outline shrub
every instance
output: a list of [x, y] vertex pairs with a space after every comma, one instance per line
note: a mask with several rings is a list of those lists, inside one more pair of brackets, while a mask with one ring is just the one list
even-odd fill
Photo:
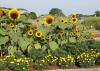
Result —
[[40, 69], [38, 70], [42, 69], [46, 69], [48, 67], [48, 63], [43, 60], [38, 60], [34, 63], [33, 67], [36, 69]]
[[100, 23], [98, 23], [94, 26], [96, 30], [100, 30]]
[[50, 54], [46, 55], [48, 56], [45, 56], [42, 60], [46, 62], [50, 65], [56, 65], [57, 63], [58, 57], [54, 56]]
[[99, 65], [100, 65], [100, 52], [97, 53], [96, 64]]
[[77, 57], [77, 61], [80, 67], [89, 67], [95, 65], [96, 56], [96, 52], [94, 50], [92, 51], [91, 50], [84, 52], [80, 53]]
[[34, 61], [42, 59], [46, 54], [47, 56], [47, 53], [46, 52], [41, 50], [42, 49], [37, 49], [33, 48], [29, 51], [28, 56], [34, 60]]
[[26, 58], [21, 58], [13, 59], [13, 60], [9, 62], [9, 67], [11, 70], [18, 71], [28, 71], [30, 64], [31, 66], [32, 60], [31, 59], [24, 57]]
[[74, 66], [75, 65], [75, 61], [73, 56], [72, 55], [68, 55], [65, 57], [59, 57], [58, 62], [58, 66], [59, 64], [60, 68], [69, 68]]
[[5, 59], [0, 58], [0, 70], [1, 70], [7, 67], [7, 65], [5, 61], [3, 60]]

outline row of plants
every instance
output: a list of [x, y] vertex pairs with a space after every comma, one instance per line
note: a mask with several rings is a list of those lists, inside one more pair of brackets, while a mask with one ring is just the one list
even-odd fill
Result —
[[46, 15], [41, 17], [41, 16], [35, 19], [30, 18], [23, 14], [17, 9], [9, 9], [11, 10], [5, 9], [1, 9], [0, 12], [1, 12], [0, 17], [0, 52], [1, 60], [0, 58], [1, 63], [0, 68], [2, 69], [6, 67], [7, 67], [15, 71], [28, 71], [29, 67], [32, 66], [37, 69], [42, 69], [46, 68], [51, 65], [55, 65], [60, 67], [61, 68], [71, 68], [76, 65], [82, 67], [88, 67], [97, 64], [99, 64], [100, 54], [100, 45], [99, 41], [95, 41], [95, 38], [94, 40], [96, 33], [94, 32], [86, 31], [86, 27], [80, 23], [80, 22], [75, 14], [71, 14], [70, 16], [59, 17], [61, 16]]
[[[10, 70], [19, 71], [28, 71], [30, 67], [34, 67], [33, 68], [41, 70], [42, 69], [47, 69], [49, 65], [50, 66], [59, 66], [59, 68], [72, 68], [76, 66], [74, 65], [81, 67], [88, 67], [100, 64], [100, 53], [93, 49], [89, 50], [88, 50], [84, 52], [82, 52], [76, 56], [75, 56], [71, 54], [69, 54], [63, 51], [59, 50], [58, 51], [59, 54], [56, 54], [57, 51], [54, 51], [48, 54], [43, 55], [42, 53], [40, 58], [39, 55], [33, 55], [35, 54], [31, 55], [34, 57], [28, 57], [30, 58], [26, 57], [17, 57], [14, 55], [10, 55], [3, 57], [5, 58], [0, 58], [0, 70], [5, 68], [9, 68]], [[39, 59], [37, 59], [33, 58], [35, 57]], [[55, 54], [53, 53], [55, 52]], [[59, 53], [60, 52], [62, 53]]]

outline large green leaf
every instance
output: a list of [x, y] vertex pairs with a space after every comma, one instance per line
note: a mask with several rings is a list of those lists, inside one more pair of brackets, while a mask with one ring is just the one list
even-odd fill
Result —
[[1, 28], [0, 29], [0, 34], [3, 35], [7, 35], [7, 31], [5, 29]]
[[21, 38], [20, 38], [18, 42], [19, 45], [23, 51], [28, 48], [29, 44], [32, 44], [30, 43], [34, 40], [31, 38], [29, 38], [25, 36]]
[[28, 53], [31, 49], [32, 50], [33, 47], [30, 45], [28, 47]]
[[58, 48], [58, 44], [54, 41], [49, 42], [49, 45], [52, 50], [56, 50]]
[[9, 41], [9, 40], [8, 36], [2, 37], [0, 35], [0, 45], [5, 44]]
[[12, 41], [17, 42], [18, 40], [19, 38], [20, 40], [21, 34], [20, 30], [15, 30], [17, 31], [12, 30], [14, 31], [10, 31], [9, 34], [10, 37]]
[[72, 37], [69, 39], [71, 43], [75, 43], [76, 41], [74, 37]]
[[35, 48], [37, 49], [41, 49], [41, 45], [38, 43], [33, 45], [36, 47]]
[[67, 29], [67, 24], [59, 24], [59, 28], [60, 28], [64, 30], [66, 27]]
[[42, 32], [45, 37], [46, 35], [49, 31], [48, 29], [43, 27], [44, 26], [39, 26], [37, 29], [37, 30]]

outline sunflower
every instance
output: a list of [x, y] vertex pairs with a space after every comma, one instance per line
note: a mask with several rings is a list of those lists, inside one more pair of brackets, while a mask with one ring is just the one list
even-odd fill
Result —
[[36, 19], [36, 22], [39, 23], [39, 19]]
[[35, 33], [35, 36], [39, 38], [42, 37], [42, 32], [39, 31]]
[[14, 28], [15, 26], [15, 24], [14, 23], [10, 23], [9, 26], [9, 28]]
[[45, 17], [44, 22], [47, 26], [51, 26], [52, 25], [54, 21], [54, 17], [50, 15], [49, 15]]
[[30, 30], [29, 29], [27, 33], [29, 36], [33, 35], [33, 30], [31, 29]]
[[61, 30], [60, 33], [61, 36], [64, 35], [64, 30]]
[[3, 9], [0, 9], [0, 17], [1, 17], [5, 14]]
[[96, 33], [94, 32], [89, 33], [91, 34], [91, 38], [95, 38], [96, 37]]
[[72, 13], [71, 18], [77, 18], [77, 17], [74, 13], [73, 15]]
[[61, 18], [60, 22], [63, 24], [67, 23], [66, 19], [65, 18]]
[[13, 9], [9, 10], [8, 14], [9, 18], [15, 20], [20, 18], [20, 12], [16, 9]]
[[71, 18], [72, 23], [75, 24], [77, 22], [77, 18]]
[[72, 37], [74, 36], [74, 32], [69, 32], [69, 36]]

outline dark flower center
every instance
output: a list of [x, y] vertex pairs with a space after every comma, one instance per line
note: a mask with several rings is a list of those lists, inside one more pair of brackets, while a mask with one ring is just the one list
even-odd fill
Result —
[[74, 23], [76, 20], [77, 19], [73, 19]]
[[11, 18], [16, 19], [18, 18], [18, 14], [16, 13], [11, 13]]
[[61, 22], [64, 22], [64, 20], [61, 20]]
[[72, 18], [75, 18], [77, 16], [73, 15]]
[[50, 18], [46, 20], [48, 24], [50, 24], [54, 21]]
[[38, 36], [40, 36], [40, 33], [37, 33]]

